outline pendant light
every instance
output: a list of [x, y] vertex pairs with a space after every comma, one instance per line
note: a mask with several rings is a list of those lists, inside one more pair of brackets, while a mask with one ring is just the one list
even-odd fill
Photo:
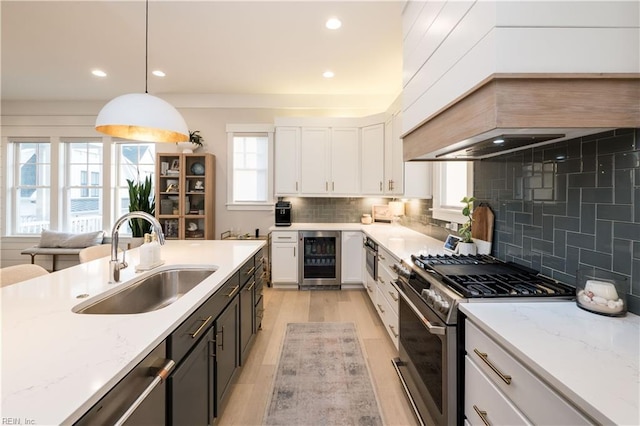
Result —
[[97, 131], [108, 135], [126, 139], [149, 142], [166, 142], [171, 143], [189, 141], [189, 135], [188, 128], [182, 115], [170, 104], [162, 99], [148, 94], [148, 0], [146, 0], [145, 39], [145, 93], [134, 93], [122, 95], [113, 99], [104, 106], [98, 115], [95, 127]]

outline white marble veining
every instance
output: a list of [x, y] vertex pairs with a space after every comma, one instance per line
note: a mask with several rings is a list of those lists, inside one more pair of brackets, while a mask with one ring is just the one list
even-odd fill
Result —
[[548, 383], [595, 420], [603, 424], [640, 425], [640, 316], [628, 313], [625, 317], [608, 317], [594, 314], [578, 308], [574, 302], [547, 302], [517, 303], [472, 303], [460, 305], [460, 309], [475, 323]]
[[[95, 260], [27, 281], [2, 288], [0, 294], [1, 316], [1, 397], [0, 414], [1, 418], [20, 419], [22, 425], [27, 423], [43, 425], [71, 424], [77, 420], [172, 331], [223, 284], [249, 258], [265, 245], [264, 241], [171, 241], [162, 246], [162, 258], [166, 261], [165, 265], [146, 273], [136, 273], [133, 265], [138, 263], [138, 249], [127, 251], [127, 259], [130, 266], [121, 271], [121, 284], [108, 284], [108, 258]], [[87, 299], [77, 299], [78, 294], [87, 294], [92, 297], [119, 289], [136, 279], [171, 266], [194, 264], [218, 267], [217, 271], [172, 304], [159, 310], [142, 314], [126, 315], [86, 315], [73, 313], [72, 309]]]
[[402, 226], [389, 224], [370, 224], [348, 223], [295, 223], [287, 227], [271, 227], [270, 231], [303, 231], [328, 230], [341, 231], [362, 231], [373, 239], [400, 259], [408, 258], [412, 254], [416, 254], [420, 252], [435, 254], [444, 254], [443, 242], [410, 229]]

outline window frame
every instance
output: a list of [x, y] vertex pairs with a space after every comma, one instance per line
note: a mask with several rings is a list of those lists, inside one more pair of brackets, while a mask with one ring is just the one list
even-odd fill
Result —
[[[444, 175], [445, 168], [447, 161], [433, 162], [433, 199], [432, 216], [434, 219], [462, 224], [466, 222], [467, 218], [462, 213], [462, 202], [459, 208], [454, 208], [443, 206], [442, 201], [447, 198], [443, 195], [446, 190]], [[470, 197], [473, 196], [473, 161], [466, 161], [467, 165], [466, 176], [466, 186], [467, 190], [465, 195]]]
[[[60, 223], [63, 230], [67, 232], [81, 232], [98, 231], [99, 229], [75, 229], [72, 225], [74, 217], [71, 213], [72, 201], [76, 197], [72, 197], [72, 190], [79, 189], [82, 195], [86, 191], [86, 197], [81, 195], [79, 198], [98, 198], [97, 216], [100, 216], [101, 230], [105, 228], [105, 218], [109, 218], [105, 214], [105, 206], [108, 205], [110, 200], [104, 197], [108, 197], [105, 176], [105, 153], [105, 146], [102, 138], [90, 137], [83, 138], [75, 137], [61, 137], [60, 143], [64, 153], [60, 158], [64, 175], [60, 188], [61, 199], [59, 207], [61, 210], [61, 219]], [[82, 163], [72, 158], [74, 149], [73, 145], [80, 145], [85, 143], [88, 149], [89, 144], [95, 144], [99, 146], [100, 156], [100, 162], [91, 162], [89, 155]], [[82, 166], [86, 166], [86, 180], [84, 184], [72, 184], [72, 166]], [[92, 171], [89, 174], [91, 167], [100, 165], [102, 178], [98, 180], [98, 185], [94, 186], [91, 183], [91, 174], [96, 173]], [[99, 194], [96, 196], [92, 195], [95, 193]], [[89, 152], [85, 150], [85, 155]]]
[[[227, 201], [226, 206], [227, 210], [240, 210], [253, 211], [274, 210], [273, 176], [274, 152], [274, 126], [269, 124], [229, 124], [226, 126], [227, 138]], [[267, 138], [267, 146], [268, 157], [266, 174], [267, 184], [267, 196], [265, 202], [235, 202], [233, 190], [234, 186], [234, 137], [249, 134], [264, 134]]]
[[[39, 236], [41, 233], [32, 233], [18, 232], [19, 225], [18, 216], [19, 193], [22, 188], [45, 189], [49, 189], [49, 223], [47, 229], [52, 229], [52, 225], [56, 224], [58, 216], [54, 207], [57, 201], [53, 200], [57, 197], [57, 176], [54, 169], [58, 152], [58, 146], [57, 141], [50, 137], [35, 137], [31, 138], [23, 137], [10, 137], [6, 139], [7, 143], [7, 151], [5, 151], [7, 160], [2, 166], [7, 168], [4, 174], [6, 185], [5, 191], [8, 193], [6, 209], [8, 220], [4, 222], [9, 228], [9, 233], [5, 231], [3, 234], [24, 237]], [[20, 152], [19, 144], [49, 144], [49, 185], [20, 185]]]

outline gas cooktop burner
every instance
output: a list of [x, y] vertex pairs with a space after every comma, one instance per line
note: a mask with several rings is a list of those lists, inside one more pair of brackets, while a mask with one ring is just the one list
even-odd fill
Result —
[[420, 256], [411, 256], [414, 265], [424, 271], [434, 273], [440, 276], [445, 284], [466, 298], [530, 296], [538, 297], [571, 296], [575, 294], [574, 288], [538, 274], [537, 272], [511, 262], [504, 262], [486, 255], [469, 256], [455, 255], [448, 256], [438, 255]]

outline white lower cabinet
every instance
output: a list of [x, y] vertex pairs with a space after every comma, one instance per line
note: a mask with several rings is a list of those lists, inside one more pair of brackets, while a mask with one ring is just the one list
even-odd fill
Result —
[[341, 236], [341, 282], [347, 284], [363, 284], [363, 236], [361, 231], [342, 231]]
[[469, 320], [465, 322], [465, 347], [466, 351], [465, 364], [465, 415], [470, 424], [484, 424], [480, 417], [485, 416], [489, 424], [514, 424], [581, 425], [593, 423], [566, 400], [554, 389], [540, 379], [523, 363], [511, 355], [487, 334]]
[[376, 292], [376, 297], [373, 301], [377, 311], [392, 341], [397, 349], [399, 345], [398, 336], [399, 328], [399, 317], [398, 313], [399, 307], [399, 298], [398, 291], [394, 283], [397, 278], [397, 274], [392, 269], [393, 264], [399, 262], [393, 255], [381, 246], [378, 246], [378, 279], [375, 284]]
[[284, 231], [272, 231], [271, 262], [271, 279], [274, 287], [294, 286], [298, 285], [298, 232]]
[[[482, 372], [474, 362], [470, 360], [469, 356], [465, 356], [465, 405], [464, 410], [467, 421], [472, 425], [529, 425], [531, 424], [523, 415], [500, 391]], [[544, 409], [542, 406], [538, 409]]]

